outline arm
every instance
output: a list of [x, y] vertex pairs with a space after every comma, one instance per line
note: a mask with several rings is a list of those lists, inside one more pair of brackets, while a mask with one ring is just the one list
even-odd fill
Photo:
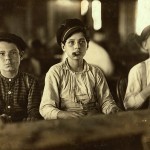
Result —
[[57, 115], [60, 110], [59, 109], [60, 98], [59, 97], [59, 86], [58, 88], [60, 80], [60, 79], [59, 75], [55, 72], [53, 68], [51, 68], [46, 75], [45, 80], [45, 84], [44, 88], [41, 102], [40, 106], [40, 110], [39, 110], [41, 115], [43, 116], [45, 120], [56, 119], [57, 119]]
[[86, 115], [86, 114], [83, 113], [85, 112], [79, 111], [80, 112], [74, 111], [59, 111], [58, 113], [58, 117], [57, 115], [58, 119], [67, 119], [76, 118], [80, 118]]
[[100, 71], [97, 75], [96, 79], [97, 79], [96, 91], [98, 100], [99, 103], [103, 113], [106, 114], [108, 114], [120, 111], [120, 110], [117, 106], [111, 94], [106, 80], [102, 72]]
[[74, 118], [78, 118], [84, 115], [83, 114], [82, 112], [67, 111], [64, 111], [60, 110], [60, 102], [61, 104], [60, 97], [60, 78], [61, 80], [60, 74], [61, 74], [58, 70], [51, 68], [47, 74], [46, 75], [45, 81], [45, 85], [43, 94], [42, 99], [40, 106], [40, 112], [43, 117], [47, 120], [54, 119], [65, 119]]
[[39, 113], [39, 107], [41, 99], [41, 92], [39, 84], [37, 80], [32, 78], [30, 82], [31, 82], [31, 85], [29, 89], [28, 100], [28, 107], [27, 105], [28, 112], [28, 116], [27, 121], [38, 120], [36, 119], [41, 119], [41, 117]]
[[143, 90], [142, 87], [142, 78], [141, 74], [139, 70], [139, 67], [138, 69], [134, 67], [130, 70], [128, 77], [128, 84], [126, 92], [124, 101], [124, 105], [126, 109], [136, 109], [140, 107], [146, 100], [150, 95], [150, 85], [146, 86]]

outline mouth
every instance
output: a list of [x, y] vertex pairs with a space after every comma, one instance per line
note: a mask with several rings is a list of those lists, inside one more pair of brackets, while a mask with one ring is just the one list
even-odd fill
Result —
[[11, 62], [10, 64], [4, 64], [7, 66], [12, 66]]
[[78, 56], [82, 53], [78, 52], [73, 52], [72, 54], [75, 56]]

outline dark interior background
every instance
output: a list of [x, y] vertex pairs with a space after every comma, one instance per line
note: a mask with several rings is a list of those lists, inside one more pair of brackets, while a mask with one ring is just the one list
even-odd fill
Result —
[[[0, 27], [0, 31], [6, 31], [20, 35], [29, 45], [32, 40], [40, 41], [40, 45], [37, 41], [37, 50], [35, 50], [35, 57], [40, 61], [42, 70], [41, 73], [41, 77], [44, 78], [45, 74], [48, 70], [50, 66], [60, 61], [60, 57], [62, 52], [57, 46], [55, 36], [56, 31], [61, 22], [67, 18], [79, 18], [85, 22], [91, 29], [93, 22], [91, 14], [91, 6], [92, 0], [88, 0], [89, 2], [89, 8], [87, 13], [83, 16], [81, 16], [81, 0], [0, 0], [0, 21], [1, 19]], [[109, 54], [112, 59], [115, 66], [115, 73], [107, 80], [113, 93], [115, 93], [114, 88], [119, 77], [123, 74], [127, 74], [130, 68], [137, 63], [147, 58], [148, 54], [141, 52], [139, 48], [135, 43], [132, 37], [128, 37], [129, 34], [135, 32], [136, 8], [137, 4], [137, 0], [101, 0], [102, 8], [102, 27], [104, 28], [108, 38], [107, 40], [109, 47]], [[42, 44], [42, 50], [38, 50]]]

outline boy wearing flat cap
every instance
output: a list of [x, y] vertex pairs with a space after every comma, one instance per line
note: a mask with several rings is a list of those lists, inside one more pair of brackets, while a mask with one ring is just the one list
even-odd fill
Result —
[[0, 33], [0, 113], [2, 121], [6, 122], [10, 121], [13, 122], [17, 122], [25, 120], [31, 121], [32, 120], [36, 120], [40, 118], [41, 118], [39, 111], [40, 97], [41, 99], [39, 86], [37, 81], [33, 76], [23, 72], [19, 71], [20, 60], [21, 61], [23, 57], [23, 54], [26, 48], [26, 44], [25, 43], [21, 38], [14, 34], [6, 33]]
[[63, 119], [78, 118], [86, 116], [93, 115], [101, 113], [108, 114], [113, 113], [119, 111], [119, 109], [116, 105], [111, 95], [107, 84], [103, 74], [99, 68], [94, 66], [87, 63], [83, 58], [88, 48], [89, 38], [87, 33], [87, 29], [82, 22], [78, 19], [67, 19], [60, 27], [57, 32], [57, 42], [61, 47], [64, 52], [66, 52], [67, 56], [68, 56], [65, 62], [58, 63], [50, 68], [46, 75], [45, 81], [45, 85], [41, 103], [40, 106], [40, 112], [43, 117], [47, 120], [54, 119]]
[[[148, 59], [144, 61], [139, 63], [131, 68], [131, 69], [128, 76], [128, 83], [126, 92], [125, 96], [124, 103], [125, 108], [129, 110], [140, 109], [145, 109], [150, 108], [150, 98], [149, 100], [150, 92], [150, 58], [148, 58]], [[145, 27], [141, 33], [141, 35], [136, 39], [141, 48], [147, 51], [149, 54], [150, 56], [150, 25], [146, 27]]]

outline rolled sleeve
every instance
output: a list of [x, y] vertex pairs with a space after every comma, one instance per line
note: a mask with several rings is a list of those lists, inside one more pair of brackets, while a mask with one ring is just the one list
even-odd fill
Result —
[[116, 105], [115, 101], [114, 101], [109, 89], [107, 82], [102, 72], [99, 72], [99, 73], [97, 77], [97, 92], [99, 103], [103, 113], [106, 114], [112, 113], [111, 112], [111, 110], [114, 108], [118, 109], [117, 105]]
[[41, 102], [40, 106], [40, 110], [39, 110], [41, 115], [43, 116], [45, 120], [56, 119], [57, 119], [57, 115], [60, 110], [59, 109], [59, 88], [58, 90], [59, 78], [57, 73], [56, 75], [56, 73], [53, 69], [52, 67], [46, 75], [45, 80], [45, 85], [43, 93]]
[[142, 88], [141, 81], [141, 75], [140, 77], [141, 73], [138, 71], [142, 68], [138, 68], [141, 66], [139, 65], [137, 65], [133, 67], [130, 71], [128, 77], [128, 83], [125, 96], [124, 103], [125, 109], [135, 109], [139, 107], [140, 107], [142, 101], [143, 102], [144, 100], [141, 94], [142, 89], [140, 88]]

